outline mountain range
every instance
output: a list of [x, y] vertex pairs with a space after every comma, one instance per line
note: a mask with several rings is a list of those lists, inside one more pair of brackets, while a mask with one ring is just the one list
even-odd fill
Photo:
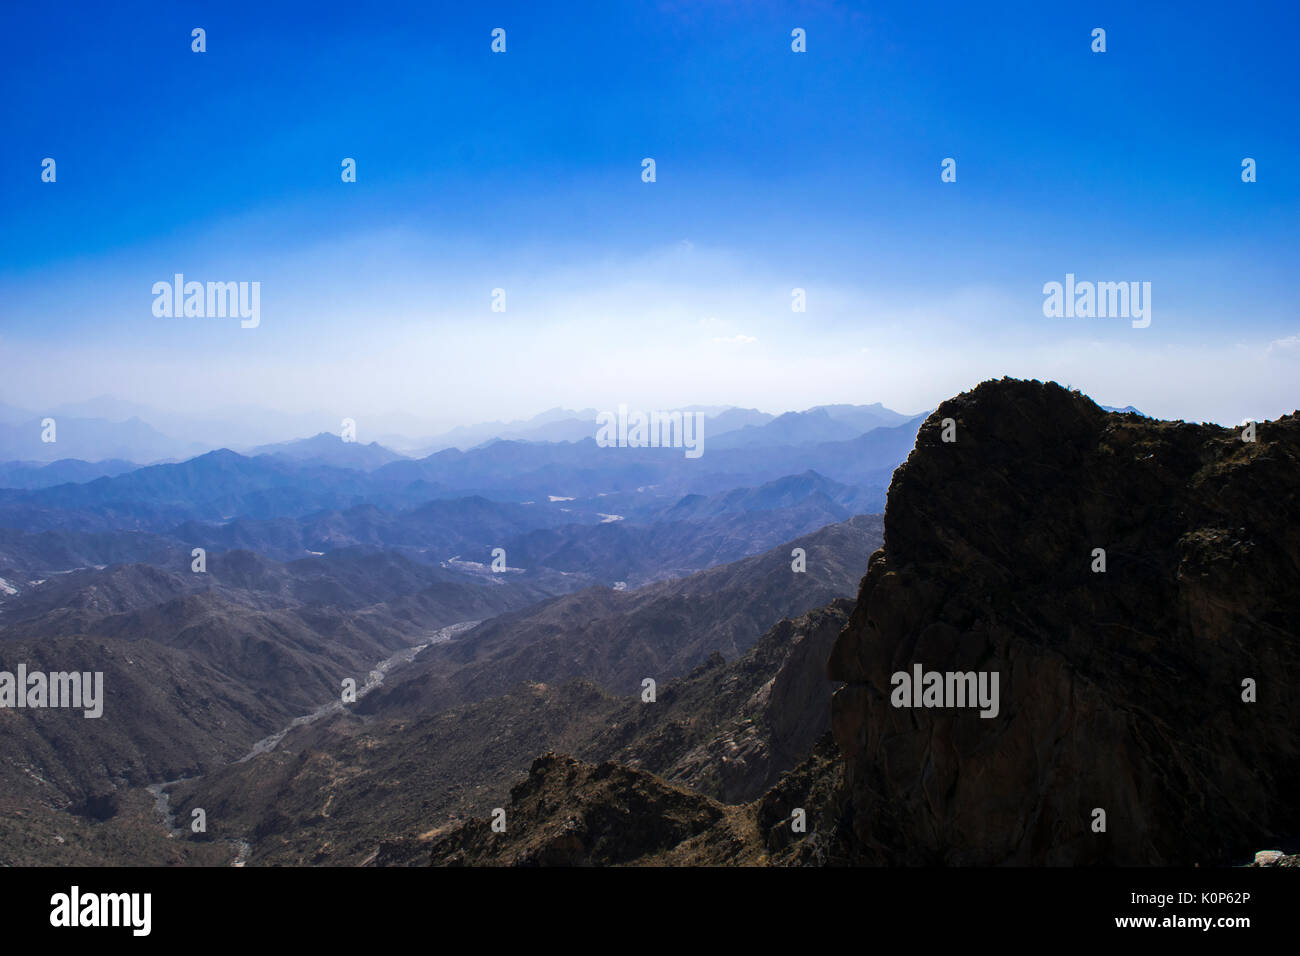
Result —
[[[890, 485], [882, 548], [872, 556], [849, 619], [834, 641], [825, 672], [834, 685], [829, 734], [764, 794], [734, 805], [627, 764], [550, 752], [539, 756], [500, 810], [514, 827], [492, 835], [486, 815], [435, 829], [375, 860], [440, 865], [776, 864], [783, 865], [1220, 865], [1249, 862], [1261, 846], [1298, 849], [1300, 738], [1288, 690], [1300, 674], [1300, 541], [1292, 531], [1300, 517], [1300, 413], [1259, 425], [1253, 441], [1238, 430], [1111, 413], [1056, 384], [1005, 380], [982, 385], [939, 405]], [[1001, 707], [990, 717], [943, 702], [918, 708], [899, 701], [897, 676], [916, 665], [1002, 676]], [[620, 835], [617, 823], [634, 806], [639, 825]], [[957, 422], [957, 441], [944, 441], [944, 418]], [[1270, 850], [1268, 860], [1298, 860]]]
[[[421, 418], [405, 413], [357, 422], [361, 443], [340, 440], [342, 417], [324, 413], [290, 414], [260, 408], [230, 407], [207, 415], [160, 409], [103, 396], [38, 412], [0, 403], [0, 461], [34, 466], [68, 459], [107, 464], [101, 474], [112, 474], [112, 459], [144, 465], [186, 459], [225, 448], [253, 457], [265, 454], [368, 470], [401, 458], [423, 458], [443, 450], [467, 451], [495, 441], [542, 443], [581, 442], [596, 435], [598, 410], [553, 408], [527, 419], [466, 425], [421, 438]], [[778, 416], [752, 409], [718, 406], [688, 406], [678, 411], [705, 415], [704, 433], [723, 447], [790, 445], [852, 438], [874, 428], [904, 424], [909, 418], [878, 405], [841, 405], [822, 406]], [[47, 419], [54, 422], [53, 434], [46, 427]], [[305, 436], [284, 440], [284, 434]]]
[[[668, 449], [600, 449], [594, 443], [499, 440], [411, 459], [325, 435], [244, 455], [231, 451], [52, 485], [35, 476], [54, 465], [13, 469], [28, 485], [0, 491], [0, 669], [102, 671], [106, 698], [101, 719], [61, 709], [0, 709], [9, 748], [0, 766], [0, 862], [216, 865], [1226, 865], [1271, 845], [1294, 852], [1300, 829], [1300, 741], [1287, 690], [1300, 674], [1299, 414], [1257, 424], [1253, 433], [1111, 411], [1058, 384], [1009, 380], [988, 382], [945, 402], [931, 415], [836, 438], [847, 412], [833, 407], [742, 424], [737, 442], [690, 461]], [[897, 678], [916, 669], [999, 677], [993, 708], [898, 699]], [[200, 808], [210, 824], [199, 834], [182, 825]], [[856, 428], [883, 412], [855, 407]]]

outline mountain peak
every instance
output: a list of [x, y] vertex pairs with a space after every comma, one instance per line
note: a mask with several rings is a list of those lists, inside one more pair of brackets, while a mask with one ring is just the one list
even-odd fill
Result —
[[[912, 454], [896, 471], [888, 493], [884, 548], [872, 557], [853, 615], [830, 657], [829, 676], [846, 684], [833, 701], [834, 736], [851, 769], [840, 795], [854, 826], [836, 836], [845, 859], [879, 863], [1183, 865], [1224, 861], [1276, 833], [1300, 833], [1300, 806], [1286, 781], [1300, 779], [1300, 732], [1287, 693], [1242, 705], [1240, 675], [1266, 674], [1277, 688], [1300, 682], [1300, 648], [1292, 625], [1299, 620], [1300, 502], [1290, 490], [1300, 486], [1300, 420], [1259, 423], [1254, 444], [1230, 429], [1109, 414], [1084, 395], [1050, 383], [1000, 379], [944, 401], [921, 428]], [[893, 674], [917, 667], [1000, 676], [999, 701], [988, 718], [976, 709], [898, 710]], [[1104, 806], [1113, 819], [1143, 821], [1141, 832], [1122, 840], [1091, 840], [1080, 807]], [[1010, 756], [1049, 740], [1043, 763]], [[945, 419], [956, 422], [955, 441], [944, 441]], [[1270, 775], [1258, 774], [1262, 754], [1269, 754]], [[1045, 821], [1033, 834], [1015, 821]]]

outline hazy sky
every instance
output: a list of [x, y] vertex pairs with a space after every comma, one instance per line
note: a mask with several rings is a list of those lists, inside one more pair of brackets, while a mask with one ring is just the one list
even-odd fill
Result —
[[[533, 3], [297, 5], [259, 4], [11, 4], [0, 21], [0, 401], [36, 409], [101, 394], [176, 409], [247, 404], [356, 417], [400, 413], [443, 425], [530, 415], [545, 408], [738, 404], [776, 412], [827, 402], [876, 402], [913, 413], [992, 376], [1048, 378], [1156, 415], [1228, 422], [1276, 416], [1300, 406], [1300, 317], [1295, 290], [1300, 217], [1294, 4], [1061, 4], [773, 3]], [[194, 280], [260, 282], [261, 326], [242, 330], [237, 319], [154, 317], [152, 286], [178, 272]], [[1151, 282], [1151, 326], [1138, 330], [1123, 318], [1044, 318], [1042, 285], [1070, 273], [1082, 280]], [[206, 29], [207, 53], [191, 53], [191, 28]], [[342, 158], [356, 158], [357, 183], [340, 181]], [[1242, 158], [1256, 159], [1258, 182], [1241, 182]], [[943, 158], [956, 159], [957, 182], [939, 181]], [[490, 52], [494, 27], [506, 29], [507, 53]], [[807, 30], [807, 53], [791, 52], [793, 28]], [[57, 160], [57, 182], [40, 181], [44, 157]], [[1105, 54], [1091, 52], [1093, 27], [1107, 30]], [[792, 288], [806, 289], [807, 312], [791, 311]], [[655, 158], [657, 182], [642, 183], [642, 158]], [[491, 312], [493, 288], [506, 290], [506, 312]]]

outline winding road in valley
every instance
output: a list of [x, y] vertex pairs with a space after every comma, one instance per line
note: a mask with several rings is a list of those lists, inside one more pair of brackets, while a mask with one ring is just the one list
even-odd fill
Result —
[[[451, 624], [437, 630], [426, 641], [403, 649], [389, 658], [379, 662], [369, 673], [364, 684], [357, 689], [357, 700], [384, 683], [389, 673], [413, 661], [416, 656], [428, 646], [449, 641], [479, 624], [481, 620], [469, 620]], [[256, 742], [249, 752], [234, 762], [242, 763], [275, 749], [283, 738], [295, 728], [311, 724], [345, 709], [341, 699], [335, 699], [304, 715], [295, 718], [280, 730]], [[176, 784], [198, 778], [188, 777], [151, 784], [145, 789], [155, 798], [155, 807], [168, 831], [169, 838], [183, 837], [186, 831], [177, 826], [167, 789]], [[232, 840], [236, 856], [230, 865], [239, 867], [244, 865], [251, 850], [251, 844], [245, 840]]]

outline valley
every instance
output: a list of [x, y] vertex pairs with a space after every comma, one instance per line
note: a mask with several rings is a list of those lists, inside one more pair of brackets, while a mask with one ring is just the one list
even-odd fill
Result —
[[[439, 497], [407, 506], [429, 486], [400, 491], [384, 468], [425, 465], [370, 449], [346, 467], [318, 463], [333, 447], [320, 439], [246, 459], [220, 451], [182, 463], [111, 471], [88, 482], [0, 492], [17, 521], [0, 533], [0, 669], [59, 661], [104, 675], [103, 715], [89, 731], [73, 726], [68, 711], [0, 709], [10, 746], [0, 769], [0, 797], [11, 809], [0, 823], [0, 859], [11, 864], [96, 859], [102, 863], [222, 865], [220, 846], [249, 862], [361, 862], [383, 842], [399, 843], [504, 799], [536, 754], [558, 746], [638, 760], [636, 742], [666, 733], [630, 706], [644, 676], [654, 675], [672, 734], [698, 751], [682, 779], [711, 780], [720, 772], [707, 759], [712, 724], [740, 711], [762, 684], [750, 665], [746, 696], [704, 723], [674, 704], [691, 681], [747, 658], [776, 620], [792, 619], [851, 594], [868, 556], [880, 543], [880, 519], [853, 515], [878, 498], [812, 470], [720, 491], [709, 476], [680, 496], [665, 483], [618, 490], [626, 464], [615, 460], [600, 493], [497, 500], [478, 495]], [[720, 794], [765, 784], [795, 760], [800, 744], [755, 740], [753, 727], [736, 727], [738, 752], [750, 754], [712, 784]], [[497, 443], [509, 457], [492, 465], [498, 483], [566, 451]], [[362, 496], [344, 510], [302, 511], [324, 478]], [[377, 803], [365, 779], [382, 771], [411, 780]], [[354, 783], [323, 788], [310, 768], [326, 766]], [[660, 748], [651, 764], [664, 772], [690, 752]], [[207, 832], [193, 834], [185, 825], [195, 807], [204, 810]], [[306, 822], [302, 815], [319, 803], [338, 823]], [[489, 551], [504, 549], [508, 574], [492, 573]], [[789, 554], [798, 546], [806, 552], [806, 571], [794, 572]], [[344, 704], [339, 688], [351, 680], [356, 698]], [[302, 820], [303, 833], [286, 831], [285, 819]], [[779, 653], [769, 648], [766, 666], [775, 672]], [[131, 838], [100, 838], [126, 827]], [[277, 780], [273, 804], [260, 802]]]
[[[1206, 425], [1200, 431], [1104, 410], [1059, 386], [1003, 380], [954, 398], [928, 419], [891, 481], [885, 514], [861, 513], [873, 495], [814, 471], [672, 496], [663, 486], [511, 501], [450, 497], [408, 506], [382, 490], [344, 510], [297, 514], [298, 491], [221, 522], [171, 519], [229, 491], [227, 477], [193, 470], [159, 524], [155, 478], [110, 492], [56, 487], [38, 523], [0, 536], [0, 667], [103, 673], [103, 716], [89, 722], [64, 709], [0, 710], [9, 748], [0, 766], [0, 862], [211, 866], [916, 864], [1229, 861], [1300, 831], [1293, 800], [1295, 727], [1272, 692], [1239, 711], [1194, 711], [1194, 701], [1229, 699], [1238, 673], [1288, 682], [1295, 673], [1294, 540], [1237, 491], [1290, 480], [1299, 460], [1294, 419], [1261, 424], [1255, 449]], [[1214, 808], [1215, 827], [1194, 840], [1164, 829], [1182, 805], [1175, 784]], [[1069, 808], [1090, 800], [1108, 807], [1113, 827], [1141, 826], [1142, 839], [1090, 839]], [[273, 467], [295, 487], [319, 483], [317, 466], [286, 457]], [[1106, 544], [1106, 576], [1088, 573], [1094, 541]], [[942, 441], [942, 419], [959, 420], [966, 444]], [[1220, 803], [1217, 779], [1236, 779], [1237, 807]], [[1042, 434], [1003, 430], [1001, 421], [1042, 421]], [[1143, 512], [1147, 539], [1116, 501]], [[207, 551], [201, 574], [190, 563], [191, 545]], [[399, 459], [346, 479], [364, 483]]]

